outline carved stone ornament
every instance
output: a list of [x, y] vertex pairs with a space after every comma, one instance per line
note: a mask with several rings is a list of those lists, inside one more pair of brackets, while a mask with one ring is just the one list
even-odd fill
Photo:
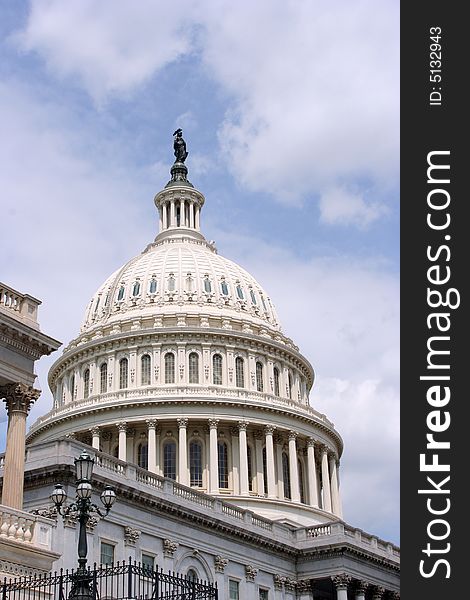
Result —
[[364, 581], [358, 581], [356, 584], [355, 588], [355, 592], [365, 594], [365, 593], [369, 586], [369, 583]]
[[188, 418], [179, 418], [178, 417], [177, 422], [180, 428], [186, 428], [188, 424]]
[[218, 424], [219, 420], [220, 419], [212, 419], [212, 418], [208, 420], [209, 427], [212, 429], [217, 429]]
[[284, 584], [287, 578], [278, 574], [274, 574], [273, 578], [274, 580], [274, 588], [277, 590], [282, 590]]
[[214, 561], [215, 571], [220, 573], [224, 573], [225, 568], [227, 565], [229, 561], [228, 559], [223, 557], [219, 555], [218, 555], [214, 557]]
[[21, 383], [10, 383], [0, 387], [0, 397], [5, 401], [7, 410], [9, 417], [14, 412], [21, 412], [27, 415], [32, 405], [40, 396], [40, 390], [34, 389], [32, 386]]
[[373, 587], [372, 600], [380, 600], [382, 599], [386, 591], [384, 587], [378, 586]]
[[174, 554], [179, 546], [179, 542], [175, 542], [169, 539], [165, 539], [163, 543], [163, 547], [164, 555], [167, 558], [173, 558]]
[[238, 427], [239, 431], [246, 431], [248, 426], [249, 422], [245, 420], [242, 420], [238, 421]]
[[285, 580], [284, 584], [286, 591], [295, 591], [297, 583], [294, 579], [286, 577]]
[[246, 580], [253, 583], [258, 573], [258, 569], [250, 565], [246, 565], [245, 568], [245, 574]]
[[112, 432], [109, 430], [102, 432], [101, 437], [103, 441], [110, 441], [112, 438]]
[[52, 506], [41, 507], [30, 511], [31, 513], [32, 514], [42, 516], [50, 519], [57, 520], [58, 516], [57, 509], [55, 506], [51, 505]]
[[266, 427], [265, 425], [264, 431], [266, 435], [273, 435], [273, 434], [276, 429], [276, 427], [271, 425], [267, 425]]
[[396, 591], [391, 591], [393, 592], [389, 592], [389, 598], [392, 600], [400, 600], [400, 593]]
[[116, 426], [119, 432], [126, 432], [127, 430], [127, 423], [125, 422], [120, 422], [116, 424]]
[[140, 537], [141, 533], [141, 531], [137, 529], [135, 529], [127, 525], [124, 529], [124, 542], [126, 546], [135, 546], [136, 543]]
[[351, 581], [352, 578], [348, 575], [343, 573], [344, 574], [340, 574], [333, 576], [331, 578], [337, 590], [347, 590], [348, 585]]
[[311, 585], [311, 581], [308, 579], [304, 580], [302, 580], [298, 581], [296, 586], [297, 592], [301, 593], [310, 592], [312, 588]]

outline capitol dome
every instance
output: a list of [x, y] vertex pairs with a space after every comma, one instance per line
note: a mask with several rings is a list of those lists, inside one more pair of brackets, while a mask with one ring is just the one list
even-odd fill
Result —
[[225, 501], [271, 519], [298, 524], [325, 523], [342, 516], [337, 469], [343, 446], [341, 438], [328, 418], [310, 406], [309, 397], [314, 381], [314, 370], [295, 344], [281, 330], [276, 312], [268, 294], [250, 274], [233, 262], [217, 254], [214, 243], [206, 240], [200, 230], [200, 217], [205, 198], [188, 180], [186, 164], [178, 160], [171, 168], [171, 180], [154, 198], [159, 218], [159, 233], [153, 242], [109, 277], [99, 288], [88, 304], [79, 334], [66, 347], [61, 357], [52, 366], [48, 377], [54, 400], [53, 409], [34, 423], [28, 435], [28, 442], [48, 441], [69, 436], [94, 447], [97, 459], [117, 473], [124, 463], [134, 463], [142, 478], [154, 477], [171, 480], [183, 490], [224, 497]]

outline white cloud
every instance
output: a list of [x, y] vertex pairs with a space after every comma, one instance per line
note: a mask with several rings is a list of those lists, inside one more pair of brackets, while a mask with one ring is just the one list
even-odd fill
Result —
[[390, 212], [386, 206], [378, 202], [373, 202], [367, 203], [362, 196], [360, 192], [351, 192], [343, 188], [337, 187], [333, 187], [324, 192], [321, 196], [319, 204], [320, 210], [320, 219], [323, 223], [331, 225], [348, 225], [352, 224], [362, 229], [368, 228], [370, 224]]
[[[18, 35], [22, 48], [39, 53], [54, 74], [77, 78], [94, 98], [101, 102], [110, 94], [130, 94], [166, 65], [199, 49], [207, 73], [230, 95], [231, 107], [219, 129], [220, 142], [230, 168], [238, 180], [251, 190], [269, 190], [278, 200], [299, 205], [313, 191], [324, 192], [340, 182], [368, 178], [379, 188], [397, 178], [399, 125], [398, 106], [398, 6], [392, 1], [377, 3], [372, 0], [327, 2], [262, 0], [256, 3], [223, 1], [215, 3], [181, 0], [176, 11], [170, 11], [164, 4], [152, 2], [71, 0], [65, 4], [57, 0], [34, 0], [26, 28]], [[371, 223], [373, 207], [369, 206], [366, 212]], [[189, 113], [182, 117], [192, 119]]]

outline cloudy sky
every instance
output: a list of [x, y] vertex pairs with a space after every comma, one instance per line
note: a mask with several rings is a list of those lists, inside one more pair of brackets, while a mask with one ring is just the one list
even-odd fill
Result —
[[[390, 541], [398, 542], [399, 475], [398, 336], [398, 122], [398, 2], [382, 0], [275, 0], [239, 1], [181, 0], [175, 5], [154, 0], [19, 0], [0, 4], [0, 174], [2, 238], [0, 281], [41, 299], [40, 320], [42, 331], [66, 343], [76, 335], [89, 297], [111, 272], [142, 250], [155, 237], [158, 222], [152, 196], [167, 182], [172, 161], [172, 131], [182, 126], [189, 152], [190, 180], [207, 196], [201, 226], [207, 238], [215, 240], [220, 253], [243, 265], [268, 290], [279, 312], [285, 333], [293, 338], [316, 369], [317, 379], [310, 404], [330, 417], [345, 440], [341, 474], [345, 520]], [[48, 357], [37, 364], [38, 384], [44, 392], [32, 412], [32, 421], [51, 407], [46, 374], [55, 357]], [[0, 447], [4, 446], [6, 415], [0, 412]]]

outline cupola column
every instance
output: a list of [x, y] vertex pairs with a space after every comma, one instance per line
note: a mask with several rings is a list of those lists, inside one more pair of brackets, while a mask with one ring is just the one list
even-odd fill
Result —
[[283, 467], [282, 458], [283, 444], [284, 440], [283, 440], [282, 436], [278, 435], [276, 437], [276, 449], [277, 469], [278, 477], [277, 486], [278, 498], [282, 500], [284, 499], [284, 488]]
[[180, 227], [184, 227], [185, 228], [187, 224], [186, 223], [185, 201], [183, 198], [182, 198], [180, 201]]
[[162, 218], [163, 230], [166, 230], [168, 227], [167, 208], [167, 203], [163, 203], [161, 207], [162, 213]]
[[266, 460], [267, 484], [268, 494], [268, 498], [276, 498], [275, 472], [274, 453], [273, 434], [276, 428], [273, 426], [265, 426]]
[[195, 208], [195, 227], [196, 231], [200, 231], [200, 208], [201, 207], [197, 206]]
[[100, 446], [101, 432], [99, 427], [94, 427], [90, 429], [90, 431], [92, 435], [92, 447], [97, 450], [100, 451]]
[[210, 494], [219, 494], [218, 467], [217, 429], [218, 419], [209, 419], [210, 439], [210, 458], [209, 463], [210, 485]]
[[322, 507], [325, 511], [330, 512], [332, 511], [330, 482], [328, 460], [328, 448], [326, 445], [322, 445], [321, 450], [321, 473], [322, 477], [323, 497], [323, 505]]
[[299, 478], [298, 475], [298, 464], [296, 444], [297, 433], [293, 431], [289, 431], [289, 465], [291, 484], [291, 489], [292, 501], [296, 502], [300, 502]]
[[119, 434], [118, 459], [126, 462], [127, 458], [127, 422], [121, 422], [117, 424]]
[[316, 469], [315, 452], [315, 442], [313, 438], [309, 438], [307, 442], [307, 452], [308, 472], [307, 476], [308, 482], [308, 486], [309, 502], [310, 506], [318, 507], [318, 500], [317, 477]]
[[330, 456], [329, 464], [331, 480], [331, 492], [332, 512], [339, 517], [342, 517], [342, 513], [341, 506], [338, 482], [337, 463], [337, 459], [335, 455]]
[[190, 202], [189, 207], [189, 226], [192, 230], [194, 227], [194, 208], [195, 206], [193, 202]]
[[187, 453], [187, 430], [188, 418], [178, 418], [177, 421], [179, 428], [179, 483], [185, 485], [189, 484], [188, 470]]
[[174, 200], [171, 200], [170, 203], [170, 227], [175, 227], [176, 223], [175, 212], [175, 204]]
[[156, 450], [156, 428], [157, 422], [154, 418], [146, 421], [148, 429], [148, 470], [154, 473], [157, 473]]
[[248, 467], [248, 463], [247, 442], [246, 434], [248, 423], [247, 421], [238, 421], [239, 435], [240, 474], [240, 495], [245, 496], [249, 495]]

